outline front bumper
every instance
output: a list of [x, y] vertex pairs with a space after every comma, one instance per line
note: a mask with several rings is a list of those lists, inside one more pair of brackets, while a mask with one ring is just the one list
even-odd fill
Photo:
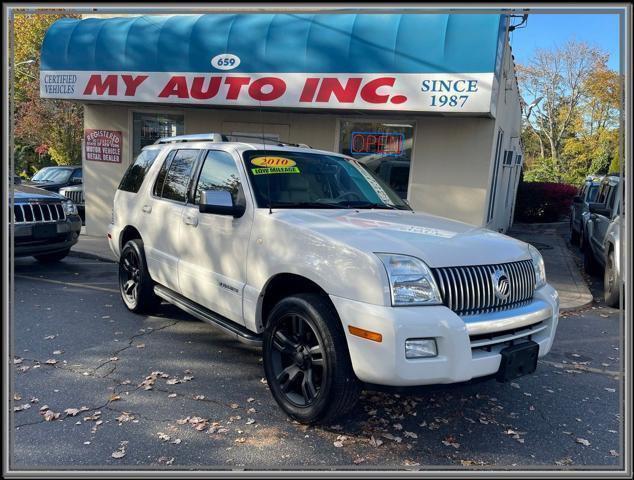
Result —
[[77, 215], [68, 215], [63, 221], [55, 222], [44, 222], [22, 223], [13, 224], [14, 252], [14, 256], [19, 257], [41, 254], [52, 253], [68, 249], [77, 243], [80, 234], [82, 223], [81, 218]]
[[[343, 323], [354, 372], [361, 381], [385, 386], [409, 386], [456, 383], [494, 374], [499, 370], [501, 356], [499, 352], [511, 339], [529, 338], [539, 344], [539, 357], [546, 355], [551, 349], [559, 317], [559, 294], [548, 284], [535, 292], [532, 302], [519, 308], [484, 315], [461, 318], [445, 306], [399, 307], [387, 307], [358, 302], [334, 296], [330, 297]], [[439, 355], [433, 358], [405, 359], [405, 340], [413, 338], [435, 338]], [[364, 339], [349, 333], [349, 325], [382, 334], [381, 343]]]

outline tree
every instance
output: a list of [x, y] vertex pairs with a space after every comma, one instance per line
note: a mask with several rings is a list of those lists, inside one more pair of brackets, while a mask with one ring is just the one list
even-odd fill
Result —
[[41, 47], [45, 33], [54, 22], [62, 18], [79, 18], [79, 15], [61, 12], [57, 14], [38, 14], [16, 13], [13, 18], [13, 33], [14, 61], [12, 70], [14, 81], [15, 147], [16, 168], [30, 174], [32, 167], [40, 167], [52, 160], [56, 164], [72, 164], [81, 162], [81, 143], [83, 128], [83, 110], [80, 104], [71, 101], [41, 99], [39, 93], [39, 74]]
[[527, 168], [526, 179], [532, 181], [564, 182], [579, 184], [588, 173], [606, 173], [618, 152], [618, 118], [621, 105], [621, 76], [607, 68], [608, 54], [583, 42], [570, 41], [562, 46], [551, 50], [537, 50], [533, 59], [526, 65], [518, 65], [518, 78], [523, 98], [540, 99], [532, 108], [531, 115], [525, 119], [522, 135]]
[[542, 101], [534, 107], [532, 118], [528, 119], [530, 126], [547, 147], [556, 176], [560, 176], [563, 141], [569, 133], [577, 109], [584, 93], [583, 87], [592, 71], [600, 64], [606, 62], [608, 58], [596, 49], [582, 42], [569, 41], [561, 47], [550, 50], [539, 49], [527, 66], [518, 65], [518, 77], [524, 96], [533, 98], [542, 97]]

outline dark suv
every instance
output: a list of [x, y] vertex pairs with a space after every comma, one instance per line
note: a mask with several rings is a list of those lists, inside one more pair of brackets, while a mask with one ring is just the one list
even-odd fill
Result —
[[82, 166], [51, 166], [43, 168], [37, 172], [27, 184], [39, 188], [55, 192], [59, 192], [60, 188], [70, 186], [83, 184]]
[[40, 262], [56, 262], [67, 256], [71, 248], [78, 240], [82, 223], [75, 204], [59, 194], [26, 185], [14, 185], [13, 219], [14, 257], [33, 256]]

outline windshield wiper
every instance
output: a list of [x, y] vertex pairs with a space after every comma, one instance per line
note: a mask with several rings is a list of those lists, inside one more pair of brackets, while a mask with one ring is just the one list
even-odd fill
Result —
[[273, 208], [314, 208], [335, 209], [339, 209], [344, 208], [340, 205], [331, 203], [313, 202], [271, 202], [270, 206]]
[[347, 208], [362, 209], [388, 209], [392, 210], [397, 209], [401, 209], [394, 205], [373, 202], [351, 201], [346, 202], [340, 202], [341, 205], [345, 205]]

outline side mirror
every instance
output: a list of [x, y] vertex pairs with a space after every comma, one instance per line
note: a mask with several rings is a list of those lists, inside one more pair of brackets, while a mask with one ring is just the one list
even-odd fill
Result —
[[606, 207], [604, 203], [598, 203], [594, 202], [596, 203], [590, 203], [588, 207], [590, 213], [603, 216], [606, 217], [611, 217], [611, 209]]
[[582, 197], [577, 195], [578, 196], [573, 197], [573, 203], [577, 203], [575, 204], [581, 203], [583, 202]]
[[202, 213], [209, 213], [221, 215], [230, 215], [236, 218], [240, 217], [245, 213], [246, 207], [245, 203], [241, 199], [242, 195], [238, 195], [239, 199], [238, 202], [234, 203], [233, 198], [230, 192], [223, 190], [207, 190], [201, 192], [201, 196], [199, 204], [199, 211]]
[[71, 178], [69, 183], [72, 185], [78, 185], [83, 183], [83, 179], [81, 178]]

